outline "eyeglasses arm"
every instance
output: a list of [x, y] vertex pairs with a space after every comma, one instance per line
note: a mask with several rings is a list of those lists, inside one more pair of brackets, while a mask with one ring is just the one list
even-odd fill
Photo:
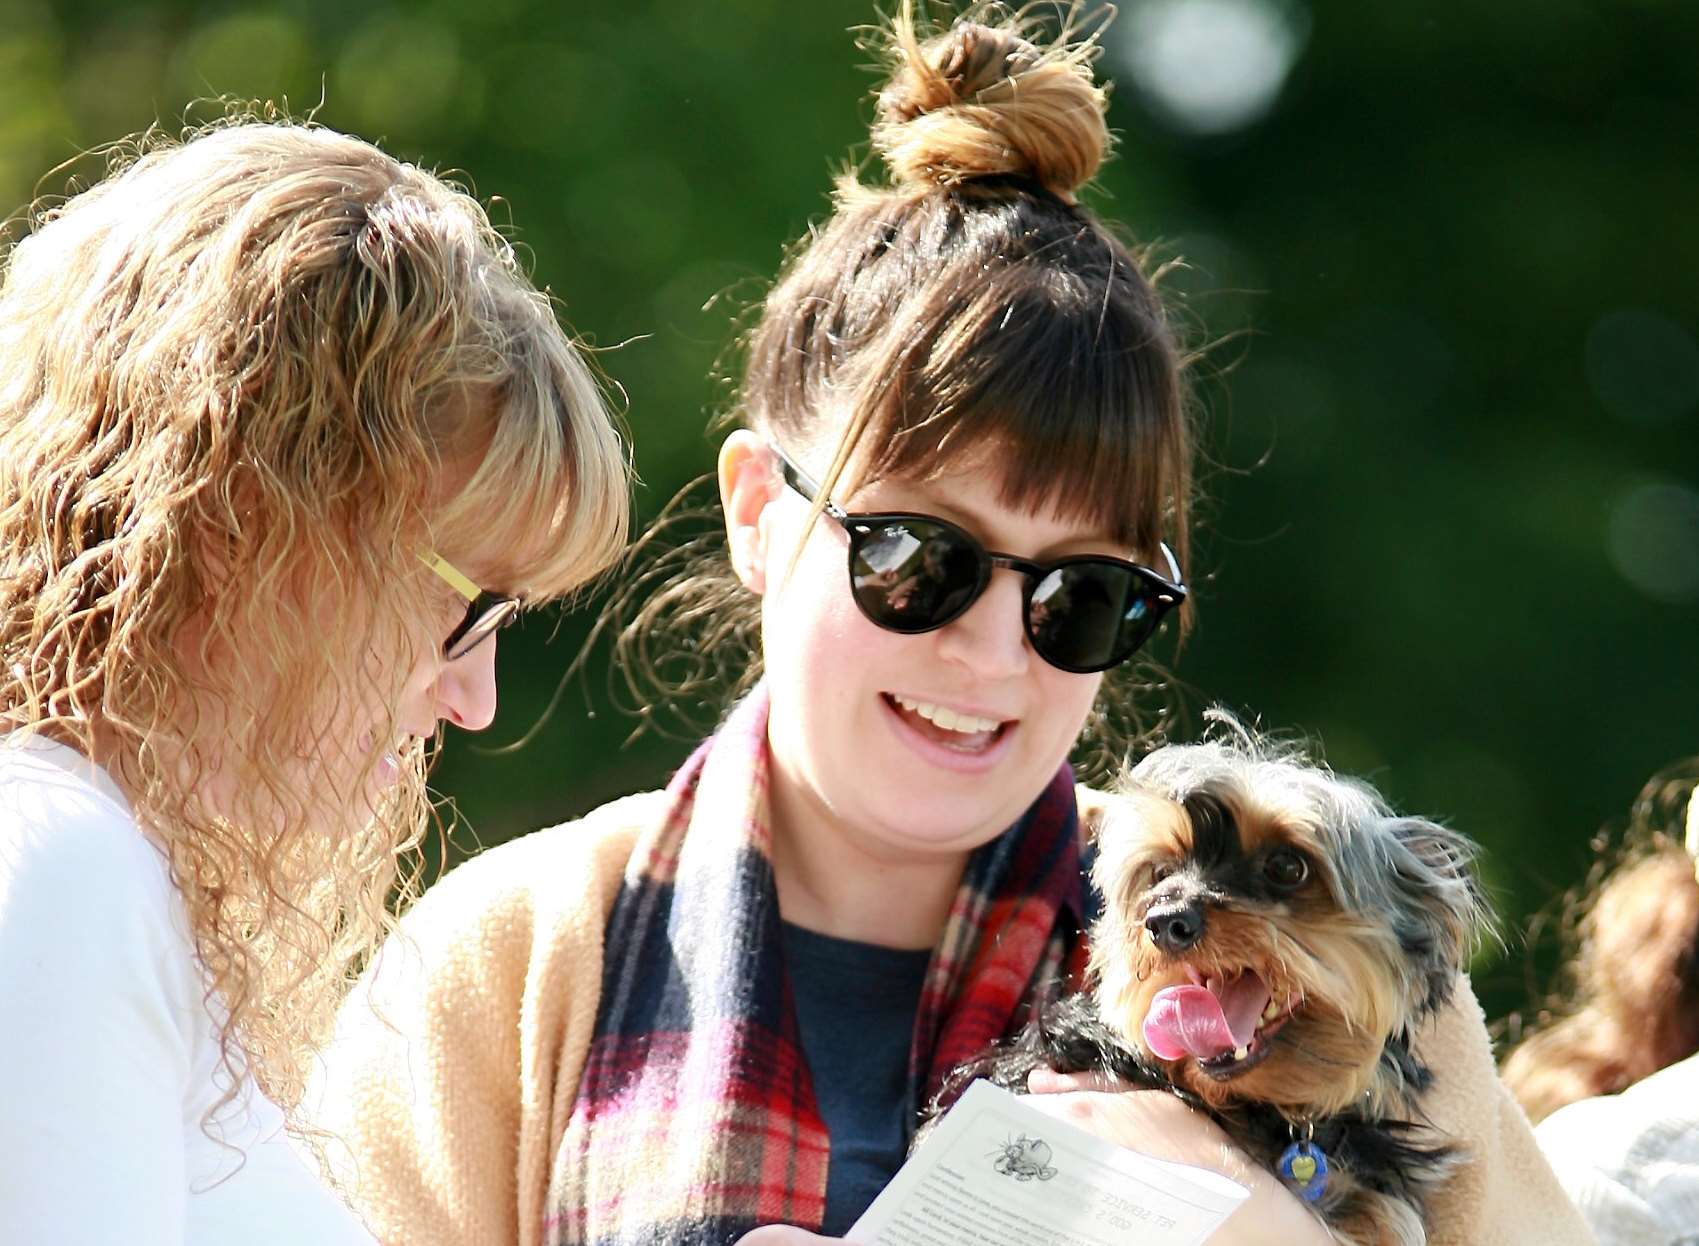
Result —
[[475, 601], [483, 591], [472, 580], [439, 555], [432, 551], [419, 551], [418, 556], [421, 561], [469, 602]]
[[[770, 442], [769, 446], [779, 463], [783, 478], [788, 486], [796, 490], [807, 502], [814, 503], [819, 500], [821, 491], [819, 484], [799, 466], [775, 443]], [[827, 497], [822, 506], [823, 512], [839, 523], [846, 523], [849, 515]]]
[[1180, 568], [1173, 552], [1166, 542], [1159, 542], [1159, 548], [1166, 562], [1168, 571], [1168, 577], [1172, 584], [1178, 591], [1179, 598], [1183, 600], [1187, 595], [1188, 590], [1184, 582]]

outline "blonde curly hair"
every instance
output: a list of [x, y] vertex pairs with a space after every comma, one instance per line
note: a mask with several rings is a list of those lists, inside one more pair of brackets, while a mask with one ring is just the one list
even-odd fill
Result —
[[94, 187], [30, 216], [28, 232], [7, 254], [0, 296], [0, 727], [49, 734], [102, 761], [128, 794], [140, 827], [163, 851], [184, 903], [221, 1032], [226, 1099], [247, 1070], [287, 1110], [300, 1102], [306, 1056], [326, 1035], [349, 974], [389, 925], [385, 899], [416, 887], [416, 847], [430, 818], [421, 741], [400, 749], [401, 780], [374, 800], [371, 776], [404, 733], [395, 709], [410, 659], [441, 640], [444, 587], [418, 559], [424, 549], [474, 560], [489, 583], [533, 603], [564, 595], [608, 566], [625, 540], [628, 459], [596, 378], [477, 201], [436, 176], [323, 127], [242, 116], [174, 140], [153, 133], [115, 148], [109, 173]]

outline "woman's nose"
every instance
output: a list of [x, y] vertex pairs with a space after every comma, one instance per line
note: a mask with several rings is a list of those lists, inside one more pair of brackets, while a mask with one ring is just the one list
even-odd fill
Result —
[[497, 637], [493, 634], [470, 651], [442, 666], [437, 679], [437, 716], [467, 731], [478, 731], [488, 727], [493, 720], [497, 705], [495, 670]]
[[1026, 636], [1023, 614], [1023, 580], [1020, 574], [997, 568], [980, 598], [963, 615], [938, 631], [940, 657], [966, 666], [980, 679], [1010, 678], [1024, 673], [1032, 657]]

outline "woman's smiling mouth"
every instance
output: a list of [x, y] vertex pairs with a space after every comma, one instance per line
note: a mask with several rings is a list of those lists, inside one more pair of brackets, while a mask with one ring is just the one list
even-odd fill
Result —
[[976, 759], [986, 756], [1009, 736], [1017, 720], [1005, 720], [947, 706], [898, 693], [882, 693], [881, 698], [898, 721], [910, 732], [931, 744], [963, 757]]

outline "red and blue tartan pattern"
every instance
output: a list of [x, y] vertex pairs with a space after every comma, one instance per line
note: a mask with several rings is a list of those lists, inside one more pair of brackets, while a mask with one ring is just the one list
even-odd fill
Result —
[[[758, 687], [673, 778], [666, 816], [638, 842], [606, 929], [601, 1003], [576, 1099], [554, 1164], [545, 1241], [554, 1246], [720, 1246], [763, 1223], [818, 1227], [824, 1214], [830, 1148], [804, 1057], [783, 959], [779, 910], [770, 859], [766, 693]], [[1019, 823], [971, 856], [928, 972], [917, 1014], [907, 1109], [914, 1114], [955, 1066], [1021, 1026], [1031, 1005], [1053, 992], [1063, 971], [1076, 978], [1084, 959], [1079, 831], [1071, 771], [1064, 766]]]

